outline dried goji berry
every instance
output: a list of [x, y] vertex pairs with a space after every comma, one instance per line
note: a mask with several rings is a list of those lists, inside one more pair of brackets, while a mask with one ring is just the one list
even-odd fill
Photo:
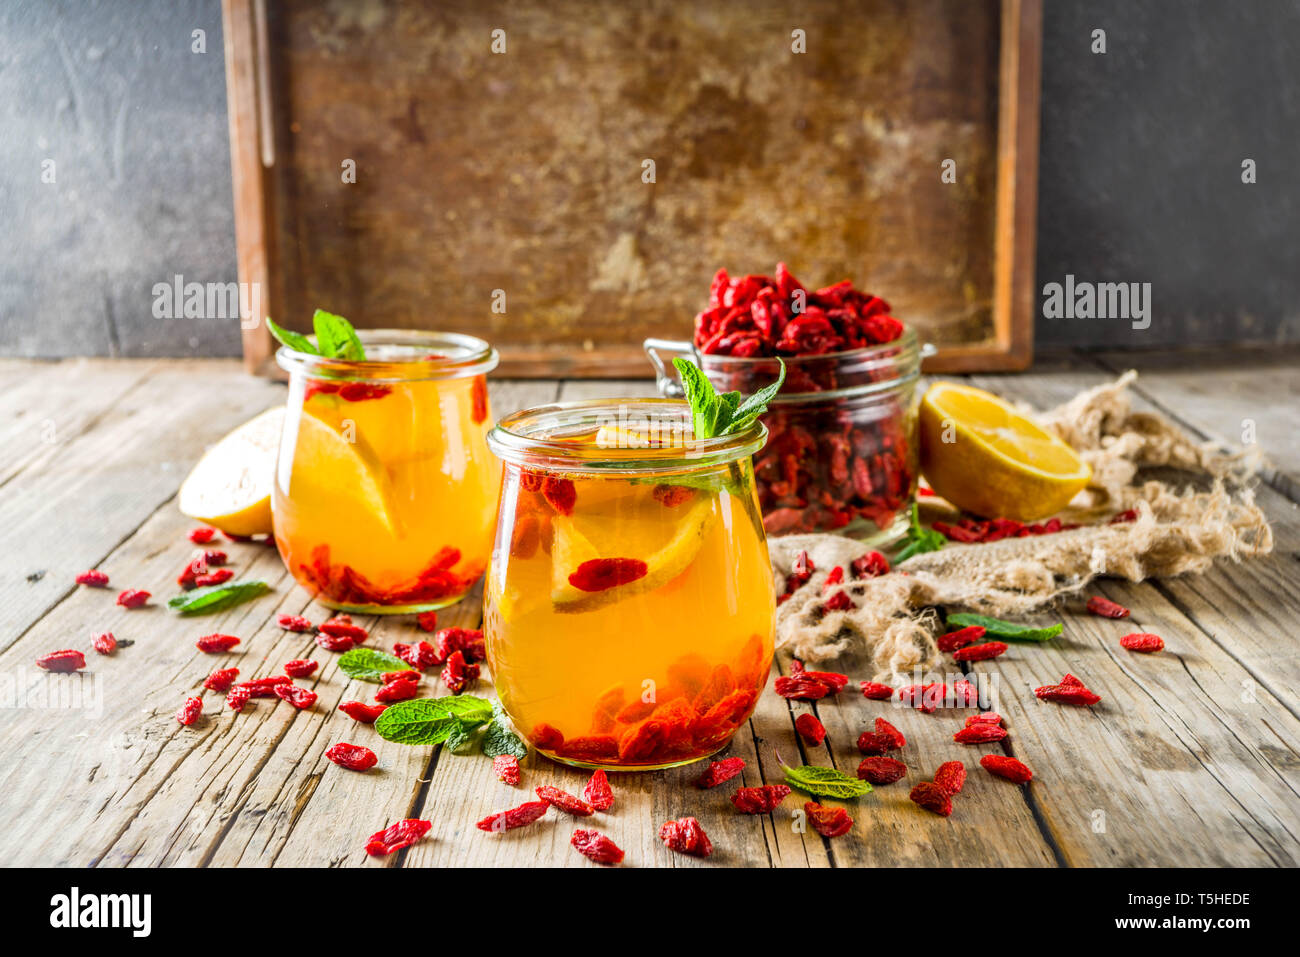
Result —
[[1033, 773], [1026, 765], [1014, 758], [1004, 755], [990, 754], [983, 756], [980, 760], [980, 765], [993, 774], [1018, 784], [1023, 784], [1032, 779]]
[[222, 568], [204, 575], [199, 575], [194, 578], [194, 585], [197, 587], [204, 587], [220, 585], [229, 580], [233, 577], [233, 571], [227, 568]]
[[597, 769], [582, 791], [582, 798], [596, 810], [603, 812], [609, 810], [613, 805], [615, 797], [604, 769]]
[[215, 536], [216, 529], [205, 526], [192, 529], [188, 534], [189, 541], [196, 544], [206, 544], [212, 541]]
[[413, 644], [395, 643], [393, 647], [393, 653], [414, 668], [420, 671], [425, 671], [434, 665], [443, 663], [443, 659], [438, 656], [433, 645], [422, 640]]
[[1062, 678], [1058, 684], [1062, 686], [1084, 687], [1084, 683], [1081, 680], [1069, 673], [1066, 673]]
[[966, 679], [960, 679], [954, 683], [953, 688], [954, 703], [959, 707], [972, 707], [978, 705], [979, 693], [975, 685]]
[[429, 610], [421, 613], [417, 615], [417, 625], [423, 631], [431, 633], [437, 631], [438, 614], [436, 610]]
[[550, 786], [539, 786], [534, 789], [539, 798], [559, 810], [574, 816], [584, 817], [593, 815], [595, 809], [586, 802], [560, 789]]
[[339, 709], [357, 721], [366, 724], [373, 724], [388, 706], [381, 704], [372, 705], [359, 701], [350, 701], [339, 704]]
[[502, 754], [493, 757], [493, 769], [499, 780], [504, 783], [512, 786], [520, 784], [521, 771], [518, 758], [511, 754]]
[[858, 608], [846, 591], [839, 591], [832, 595], [824, 601], [822, 606], [825, 611], [846, 611]]
[[290, 684], [281, 684], [273, 686], [275, 695], [288, 702], [297, 709], [301, 710], [310, 708], [318, 698], [317, 693], [308, 689]]
[[813, 747], [819, 746], [826, 737], [826, 729], [817, 717], [808, 711], [798, 716], [795, 722], [795, 729], [806, 744]]
[[971, 744], [987, 743], [1004, 739], [1007, 735], [1006, 729], [1000, 726], [984, 722], [962, 727], [954, 736], [954, 741], [958, 743]]
[[947, 686], [940, 683], [909, 685], [898, 690], [898, 698], [902, 704], [918, 709], [927, 714], [932, 713], [943, 703], [947, 696]]
[[137, 608], [145, 604], [151, 598], [151, 593], [145, 590], [133, 589], [128, 589], [121, 592], [117, 598], [116, 603], [124, 608], [131, 609]]
[[[1034, 695], [1040, 699], [1075, 706], [1088, 707], [1094, 705], [1100, 701], [1101, 697], [1084, 686], [1074, 676], [1068, 675], [1057, 685], [1051, 685], [1034, 688]], [[1072, 679], [1067, 684], [1066, 678]]]
[[664, 823], [659, 830], [659, 837], [666, 847], [676, 852], [706, 858], [712, 853], [713, 848], [711, 842], [696, 818], [686, 817]]
[[1127, 650], [1142, 653], [1151, 653], [1163, 650], [1164, 646], [1163, 638], [1151, 633], [1134, 633], [1121, 637], [1120, 642], [1121, 646]]
[[701, 789], [707, 789], [715, 787], [739, 775], [746, 766], [744, 759], [739, 757], [731, 757], [721, 760], [711, 761], [697, 781], [696, 786]]
[[844, 570], [842, 566], [835, 566], [828, 572], [826, 577], [823, 582], [823, 592], [828, 591], [835, 586], [842, 584], [844, 580]]
[[228, 651], [235, 646], [239, 644], [241, 640], [235, 636], [215, 633], [199, 638], [196, 642], [196, 647], [201, 651], [208, 654], [223, 653]]
[[1000, 656], [1008, 650], [1008, 645], [1002, 642], [995, 641], [974, 645], [970, 645], [958, 649], [954, 654], [954, 661], [967, 662], [987, 660]]
[[176, 719], [182, 726], [189, 726], [194, 724], [202, 714], [202, 700], [198, 697], [189, 697], [184, 702], [181, 707], [176, 713]]
[[934, 783], [929, 781], [919, 783], [912, 788], [909, 794], [910, 800], [927, 810], [938, 815], [946, 817], [952, 813], [952, 804], [951, 797], [945, 790]]
[[1115, 619], [1127, 618], [1130, 614], [1129, 609], [1101, 596], [1093, 596], [1088, 599], [1086, 607], [1087, 611], [1095, 615]]
[[409, 669], [404, 669], [396, 671], [381, 673], [381, 679], [382, 683], [386, 683], [396, 680], [404, 680], [418, 683], [421, 676], [419, 672]]
[[440, 676], [444, 685], [454, 693], [459, 694], [471, 683], [479, 677], [480, 669], [478, 664], [467, 664], [462, 651], [457, 650], [448, 658]]
[[75, 580], [77, 584], [84, 585], [91, 587], [106, 587], [109, 582], [109, 576], [101, 571], [93, 569], [82, 572], [76, 575]]
[[950, 795], [957, 795], [962, 789], [966, 779], [966, 770], [961, 761], [949, 761], [941, 764], [936, 771], [933, 780], [934, 784], [944, 790]]
[[85, 660], [84, 655], [80, 650], [66, 649], [48, 653], [37, 658], [36, 665], [45, 670], [53, 672], [69, 673], [85, 667]]
[[597, 592], [627, 584], [642, 578], [649, 572], [647, 563], [639, 559], [618, 557], [591, 559], [580, 564], [576, 570], [568, 576], [569, 583], [574, 587], [586, 592]]
[[874, 785], [881, 785], [893, 783], [902, 778], [906, 773], [906, 765], [902, 762], [892, 758], [881, 756], [871, 756], [863, 758], [857, 769], [857, 777], [865, 780]]
[[696, 493], [694, 489], [679, 485], [655, 485], [652, 496], [665, 507], [674, 508], [694, 498]]
[[550, 724], [540, 723], [534, 727], [529, 737], [531, 743], [537, 748], [543, 750], [554, 750], [564, 743], [564, 735]]
[[794, 700], [817, 700], [831, 693], [831, 687], [824, 682], [801, 673], [788, 676], [780, 676], [774, 680], [774, 691], [782, 697]]
[[319, 667], [319, 662], [307, 659], [295, 659], [286, 663], [284, 667], [285, 673], [291, 677], [300, 678], [309, 677]]
[[420, 694], [417, 682], [404, 679], [396, 679], [384, 683], [375, 694], [375, 701], [389, 704], [413, 698]]
[[875, 732], [890, 742], [892, 750], [901, 749], [906, 745], [906, 740], [903, 734], [893, 725], [881, 717], [875, 719]]
[[286, 675], [274, 675], [267, 677], [246, 681], [237, 686], [245, 688], [248, 692], [250, 697], [257, 698], [267, 698], [276, 696], [276, 688], [282, 685], [287, 685], [291, 683], [291, 679]]
[[461, 651], [469, 662], [483, 657], [483, 634], [482, 630], [454, 627], [442, 629], [435, 634], [433, 647], [436, 658], [434, 664], [442, 664], [457, 650]]
[[277, 617], [277, 623], [280, 628], [293, 632], [303, 633], [316, 631], [316, 626], [305, 617], [296, 615], [282, 614]]
[[227, 707], [237, 712], [241, 711], [252, 696], [248, 688], [240, 686], [236, 686], [227, 693], [226, 700]]
[[326, 758], [339, 766], [356, 771], [365, 771], [376, 765], [378, 760], [376, 754], [367, 747], [344, 743], [332, 745], [325, 753]]
[[572, 514], [576, 500], [576, 489], [574, 483], [568, 479], [546, 476], [542, 480], [541, 490], [544, 498], [557, 513], [568, 516]]
[[975, 642], [984, 637], [986, 630], [983, 626], [972, 625], [944, 634], [937, 639], [937, 644], [940, 651], [945, 652], [953, 652], [964, 646]]
[[485, 376], [474, 376], [471, 383], [471, 411], [472, 421], [476, 424], [480, 424], [487, 420], [489, 403], [488, 396], [488, 388]]
[[320, 624], [319, 631], [336, 638], [348, 638], [355, 644], [363, 643], [368, 637], [368, 630], [352, 623], [350, 618], [345, 618], [341, 616], [336, 616]]
[[876, 577], [889, 573], [891, 569], [888, 559], [878, 551], [872, 551], [854, 560], [850, 565], [853, 579]]
[[586, 857], [596, 863], [603, 864], [619, 864], [624, 858], [624, 852], [616, 846], [610, 838], [594, 830], [576, 829], [571, 837], [571, 845]]
[[202, 553], [202, 559], [205, 564], [211, 567], [218, 567], [226, 564], [228, 560], [228, 556], [226, 552], [219, 550], [207, 550]]
[[1001, 715], [995, 712], [984, 712], [967, 717], [965, 723], [966, 727], [978, 724], [986, 724], [1001, 725], [1003, 720]]
[[336, 636], [323, 631], [318, 631], [314, 639], [316, 644], [324, 650], [335, 652], [345, 652], [351, 649], [355, 643], [351, 638], [344, 636]]
[[849, 832], [853, 824], [853, 820], [844, 808], [834, 808], [825, 806], [815, 802], [809, 801], [804, 804], [804, 809], [808, 822], [819, 835], [828, 838], [840, 836]]
[[95, 636], [92, 640], [92, 646], [95, 651], [102, 655], [112, 655], [118, 647], [118, 643], [114, 635], [110, 632], [106, 632]]
[[432, 827], [430, 820], [404, 819], [390, 826], [384, 830], [371, 835], [365, 846], [366, 853], [373, 856], [385, 856], [415, 843], [425, 836]]
[[477, 822], [476, 827], [481, 830], [489, 832], [502, 832], [531, 824], [546, 814], [551, 805], [545, 801], [540, 800], [525, 803], [517, 807], [490, 815]]
[[203, 684], [205, 689], [221, 692], [227, 691], [239, 674], [239, 669], [234, 667], [215, 671], [206, 678]]
[[828, 686], [832, 694], [837, 694], [845, 688], [849, 681], [849, 676], [845, 674], [832, 672], [804, 670], [800, 672], [807, 677], [819, 681]]
[[861, 681], [860, 686], [864, 697], [870, 700], [886, 700], [892, 697], [894, 692], [893, 688], [887, 685], [879, 683], [867, 681]]
[[553, 750], [562, 756], [584, 761], [596, 762], [616, 758], [619, 754], [619, 739], [611, 734], [597, 734], [577, 737], [561, 741]]
[[1128, 523], [1136, 521], [1138, 517], [1138, 512], [1136, 508], [1131, 508], [1115, 514], [1109, 521], [1108, 524], [1117, 524]]
[[764, 814], [773, 811], [792, 790], [786, 785], [775, 784], [751, 787], [740, 787], [729, 799], [740, 812], [747, 814]]

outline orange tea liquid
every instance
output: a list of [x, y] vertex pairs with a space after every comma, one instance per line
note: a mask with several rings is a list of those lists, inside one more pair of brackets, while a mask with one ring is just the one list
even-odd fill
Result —
[[283, 559], [297, 581], [334, 608], [378, 612], [421, 611], [458, 601], [483, 572], [489, 556], [500, 468], [484, 442], [490, 421], [485, 376], [383, 383], [327, 381], [296, 374], [292, 381], [273, 494], [275, 538]]
[[767, 679], [773, 650], [774, 591], [749, 458], [710, 470], [676, 476], [626, 478], [544, 473], [507, 465], [497, 541], [485, 591], [485, 627], [489, 663], [501, 702], [517, 727], [541, 752], [567, 763], [614, 768], [661, 768], [700, 759], [721, 749], [747, 719]]

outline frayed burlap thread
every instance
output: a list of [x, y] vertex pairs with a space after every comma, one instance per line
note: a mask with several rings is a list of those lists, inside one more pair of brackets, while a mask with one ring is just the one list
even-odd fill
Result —
[[[825, 575], [837, 565], [846, 568], [867, 550], [856, 541], [832, 534], [788, 536], [769, 541], [775, 575], [780, 589], [798, 552], [807, 551], [816, 569], [811, 579], [777, 609], [777, 647], [809, 661], [825, 661], [847, 653], [868, 657], [876, 669], [875, 680], [888, 680], [933, 667], [940, 661], [934, 639], [939, 623], [935, 605], [1012, 618], [1039, 612], [1076, 593], [1100, 575], [1138, 581], [1206, 571], [1216, 559], [1235, 560], [1270, 552], [1273, 544], [1271, 529], [1245, 482], [1250, 461], [1200, 444], [1162, 416], [1131, 411], [1127, 389], [1137, 374], [1129, 372], [1116, 381], [1084, 393], [1059, 408], [1038, 417], [1079, 451], [1094, 469], [1093, 483], [1062, 516], [1064, 522], [1097, 522], [1098, 515], [1133, 508], [1137, 519], [1121, 524], [1091, 524], [1064, 532], [969, 545], [951, 543], [939, 551], [915, 556], [886, 576], [851, 582], [824, 592]], [[1142, 468], [1159, 467], [1189, 473], [1181, 485], [1163, 480], [1136, 481]], [[826, 611], [824, 601], [840, 589], [848, 593], [858, 607], [847, 611]]]

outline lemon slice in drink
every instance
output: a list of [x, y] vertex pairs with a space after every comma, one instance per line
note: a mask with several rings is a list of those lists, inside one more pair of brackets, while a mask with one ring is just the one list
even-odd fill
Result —
[[1089, 482], [1091, 471], [1070, 446], [1019, 413], [1001, 398], [982, 390], [953, 383], [937, 383], [928, 390], [920, 404], [919, 421], [921, 470], [935, 492], [960, 508], [985, 517], [1005, 517], [1034, 522], [1060, 511]]
[[391, 481], [384, 466], [370, 445], [358, 436], [353, 442], [311, 414], [304, 414], [299, 418], [290, 472], [284, 485], [295, 511], [308, 515], [330, 516], [330, 521], [394, 536], [399, 530]]
[[234, 535], [245, 536], [272, 532], [271, 495], [276, 458], [284, 416], [283, 406], [264, 412], [230, 432], [205, 453], [181, 486], [178, 495], [178, 507], [183, 514]]

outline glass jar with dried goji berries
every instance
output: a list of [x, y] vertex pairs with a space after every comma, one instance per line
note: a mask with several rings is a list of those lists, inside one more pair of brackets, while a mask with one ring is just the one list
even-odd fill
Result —
[[567, 764], [615, 769], [654, 769], [692, 762], [720, 750], [748, 718], [768, 677], [773, 649], [775, 598], [750, 457], [763, 446], [767, 431], [759, 422], [734, 435], [695, 441], [686, 404], [661, 398], [569, 403], [538, 408], [504, 418], [489, 435], [490, 446], [505, 462], [496, 541], [485, 585], [485, 630], [488, 659], [501, 702], [518, 729], [544, 754]]
[[[906, 327], [894, 341], [852, 350], [815, 355], [786, 355], [787, 380], [763, 417], [771, 436], [765, 448], [755, 456], [755, 470], [765, 529], [770, 534], [834, 531], [883, 547], [903, 536], [917, 488], [917, 386], [921, 358], [933, 350], [919, 346], [915, 331]], [[667, 395], [680, 395], [680, 384], [667, 370], [660, 353], [681, 353], [693, 357], [719, 393], [738, 390], [748, 395], [777, 379], [777, 359], [699, 353], [690, 342], [648, 339], [644, 346], [656, 369], [660, 391]]]
[[498, 363], [497, 352], [481, 339], [457, 334], [399, 330], [360, 331], [367, 359], [355, 362], [279, 348], [276, 359], [291, 377], [272, 498], [275, 539], [283, 560], [295, 579], [331, 608], [374, 613], [408, 613], [443, 607], [461, 599], [485, 570], [490, 550], [500, 467], [485, 445], [490, 418], [486, 376]]

